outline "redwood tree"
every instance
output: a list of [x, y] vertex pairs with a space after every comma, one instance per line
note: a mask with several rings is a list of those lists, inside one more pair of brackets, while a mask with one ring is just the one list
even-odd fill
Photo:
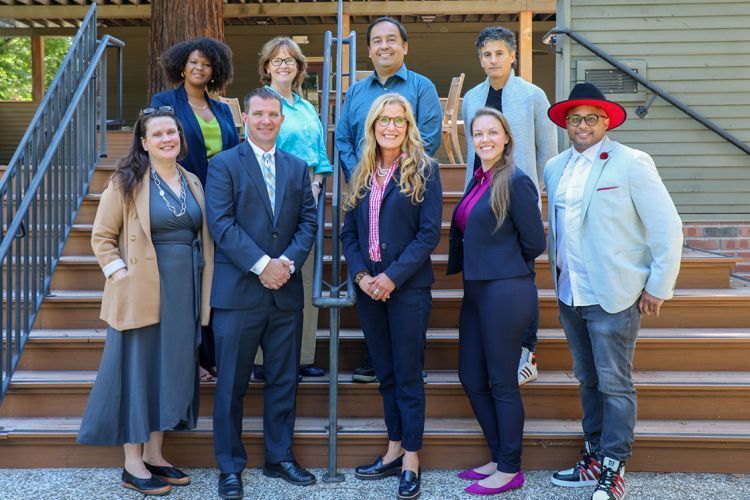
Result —
[[149, 99], [153, 94], [166, 89], [168, 85], [165, 80], [158, 62], [159, 56], [167, 49], [176, 43], [198, 37], [212, 37], [224, 42], [223, 10], [224, 0], [151, 0], [150, 40], [148, 61]]

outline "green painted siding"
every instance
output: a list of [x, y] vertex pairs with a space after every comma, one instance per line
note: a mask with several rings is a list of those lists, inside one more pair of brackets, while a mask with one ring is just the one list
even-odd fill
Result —
[[[741, 140], [750, 144], [750, 2], [743, 0], [563, 0], [558, 3], [558, 12], [570, 5], [569, 27], [610, 54], [621, 60], [642, 60], [647, 62], [646, 77]], [[750, 220], [750, 155], [745, 154], [661, 99], [657, 99], [645, 119], [639, 119], [633, 111], [644, 101], [621, 102], [626, 108], [630, 118], [624, 125], [610, 134], [612, 138], [651, 154], [684, 220]], [[570, 41], [570, 85], [575, 84], [577, 62], [598, 59], [577, 43]], [[560, 26], [567, 21], [558, 16]]]

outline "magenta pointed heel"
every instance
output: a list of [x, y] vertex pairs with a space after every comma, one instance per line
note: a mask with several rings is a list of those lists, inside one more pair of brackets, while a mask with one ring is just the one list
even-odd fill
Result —
[[477, 481], [489, 477], [489, 475], [477, 472], [472, 469], [467, 469], [457, 474], [457, 477], [461, 479]]
[[524, 485], [525, 479], [522, 471], [519, 471], [508, 483], [498, 488], [487, 488], [475, 483], [465, 488], [465, 492], [476, 495], [494, 495], [520, 488]]

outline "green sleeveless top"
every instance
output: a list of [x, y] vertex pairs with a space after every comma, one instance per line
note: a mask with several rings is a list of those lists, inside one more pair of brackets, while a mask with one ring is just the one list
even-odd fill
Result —
[[194, 113], [201, 130], [206, 148], [207, 158], [211, 158], [214, 155], [222, 151], [222, 137], [219, 123], [215, 115], [212, 120], [208, 122], [204, 121], [197, 113]]

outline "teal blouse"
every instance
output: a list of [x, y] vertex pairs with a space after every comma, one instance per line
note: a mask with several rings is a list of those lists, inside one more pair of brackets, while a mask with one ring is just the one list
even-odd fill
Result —
[[[276, 143], [277, 147], [304, 160], [313, 171], [313, 174], [319, 174], [328, 175], [332, 173], [332, 167], [327, 155], [324, 129], [314, 106], [293, 92], [294, 104], [290, 104], [282, 97], [284, 119]], [[276, 92], [271, 86], [266, 87]]]

